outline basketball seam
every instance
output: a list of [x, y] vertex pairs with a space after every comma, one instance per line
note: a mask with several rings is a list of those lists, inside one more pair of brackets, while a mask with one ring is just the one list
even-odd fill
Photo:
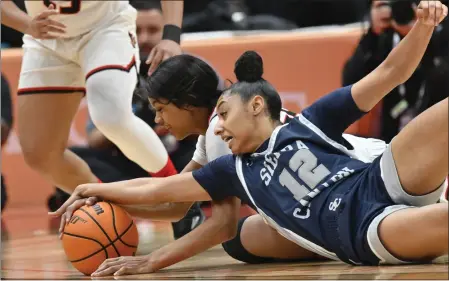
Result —
[[95, 219], [94, 217], [85, 210], [82, 208], [78, 209], [82, 211], [91, 218], [104, 234], [116, 252], [118, 256], [119, 255], [120, 257], [120, 255], [117, 249], [110, 238], [107, 234], [106, 232], [101, 226]]
[[70, 261], [71, 262], [76, 262], [81, 261], [85, 259], [89, 258], [94, 255], [102, 251], [105, 251], [106, 259], [108, 258], [108, 254], [106, 248], [108, 247], [103, 246], [100, 242], [92, 238], [83, 236], [82, 235], [78, 235], [70, 233], [65, 232], [62, 234], [72, 236], [74, 237], [81, 238], [93, 241], [97, 243], [102, 247], [101, 249], [96, 251], [95, 253], [78, 260]]
[[[79, 262], [89, 258], [104, 250], [106, 254], [106, 259], [108, 258], [108, 254], [106, 249], [114, 243], [119, 240], [119, 238], [115, 239], [111, 244], [108, 244], [104, 246], [98, 241], [94, 239], [87, 237], [82, 236], [64, 232], [64, 234], [77, 237], [86, 239], [94, 241], [101, 245], [102, 249], [98, 250], [95, 252], [87, 256], [77, 260], [71, 260], [69, 261], [73, 263], [75, 262]], [[120, 236], [120, 237], [126, 234], [133, 224], [133, 222], [131, 222], [131, 223], [128, 227]], [[136, 248], [138, 247], [130, 245], [127, 247]]]
[[[121, 236], [124, 236], [122, 235], [124, 234], [120, 235], [119, 234], [116, 227], [115, 220], [115, 214], [112, 204], [111, 204], [108, 202], [106, 203], [110, 206], [112, 214], [113, 219], [112, 222], [113, 220], [113, 225], [114, 231], [116, 235], [120, 242], [129, 247], [133, 247], [132, 246], [124, 242], [121, 238]], [[125, 232], [130, 228], [128, 226], [128, 228]], [[133, 223], [134, 222], [131, 222], [131, 226]]]

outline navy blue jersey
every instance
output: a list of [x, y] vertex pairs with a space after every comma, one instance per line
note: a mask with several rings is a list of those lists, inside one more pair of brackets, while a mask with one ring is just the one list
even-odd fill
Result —
[[[221, 200], [229, 196], [236, 196], [252, 206], [265, 218], [266, 222], [278, 230], [282, 235], [308, 249], [328, 257], [336, 259], [338, 250], [329, 240], [320, 222], [313, 222], [305, 226], [303, 222], [311, 216], [311, 212], [321, 213], [322, 208], [332, 212], [333, 207], [326, 205], [331, 190], [346, 193], [356, 181], [358, 177], [372, 163], [365, 163], [342, 137], [342, 133], [354, 122], [364, 115], [354, 102], [351, 93], [351, 85], [337, 90], [317, 101], [289, 122], [276, 128], [269, 139], [253, 154], [242, 156], [224, 156], [210, 163], [201, 169], [193, 172], [193, 176], [210, 195], [213, 200]], [[226, 188], [222, 183], [229, 183]], [[336, 197], [335, 206], [339, 203]]]

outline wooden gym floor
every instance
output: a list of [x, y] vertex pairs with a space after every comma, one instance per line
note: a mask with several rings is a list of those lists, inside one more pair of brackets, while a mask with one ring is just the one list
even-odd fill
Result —
[[[176, 265], [152, 274], [119, 277], [122, 279], [284, 279], [359, 279], [374, 279], [378, 280], [393, 279], [449, 279], [448, 272], [448, 265], [422, 265], [378, 267], [356, 267], [337, 262], [303, 263], [297, 264], [248, 265], [238, 262], [227, 256], [220, 246], [218, 246], [202, 254]], [[91, 279], [77, 272], [66, 260], [62, 246], [57, 237], [56, 231], [59, 221], [50, 221], [46, 215], [46, 208], [25, 208], [23, 209], [6, 209], [2, 216], [2, 257], [1, 261], [2, 271], [1, 279]], [[138, 223], [140, 236], [139, 253], [146, 254], [172, 240], [171, 225], [163, 223], [154, 223], [143, 221]]]

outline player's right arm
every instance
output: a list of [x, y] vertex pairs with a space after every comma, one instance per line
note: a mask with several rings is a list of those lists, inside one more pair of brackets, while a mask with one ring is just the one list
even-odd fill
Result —
[[339, 137], [352, 123], [356, 121], [373, 108], [385, 96], [393, 89], [409, 79], [419, 64], [426, 50], [431, 38], [434, 29], [444, 18], [447, 14], [448, 9], [439, 1], [422, 1], [419, 6], [417, 15], [418, 19], [413, 28], [405, 38], [392, 51], [382, 64], [364, 78], [353, 85], [339, 89], [321, 98], [303, 111], [302, 115], [322, 131], [328, 136], [334, 139]]
[[42, 13], [33, 18], [18, 8], [15, 3], [9, 0], [0, 2], [1, 8], [1, 23], [7, 26], [25, 34], [28, 34], [38, 39], [50, 39], [59, 38], [58, 34], [62, 34], [65, 33], [65, 25], [49, 18], [50, 16], [59, 14], [59, 11], [53, 8], [43, 11]]
[[405, 83], [412, 75], [420, 63], [425, 53], [433, 33], [434, 29], [448, 14], [448, 8], [439, 1], [421, 1], [418, 7], [417, 15], [418, 19], [412, 29], [407, 35], [391, 52], [382, 64], [360, 81], [353, 85], [352, 90], [352, 95], [357, 106], [364, 111], [369, 111], [390, 92], [399, 85]]

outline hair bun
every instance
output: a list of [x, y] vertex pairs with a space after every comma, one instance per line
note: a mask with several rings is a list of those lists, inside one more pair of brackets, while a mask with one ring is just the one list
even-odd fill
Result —
[[235, 64], [234, 72], [238, 81], [243, 82], [255, 82], [262, 79], [263, 71], [263, 60], [257, 52], [253, 51], [247, 51], [243, 54], [242, 54]]

